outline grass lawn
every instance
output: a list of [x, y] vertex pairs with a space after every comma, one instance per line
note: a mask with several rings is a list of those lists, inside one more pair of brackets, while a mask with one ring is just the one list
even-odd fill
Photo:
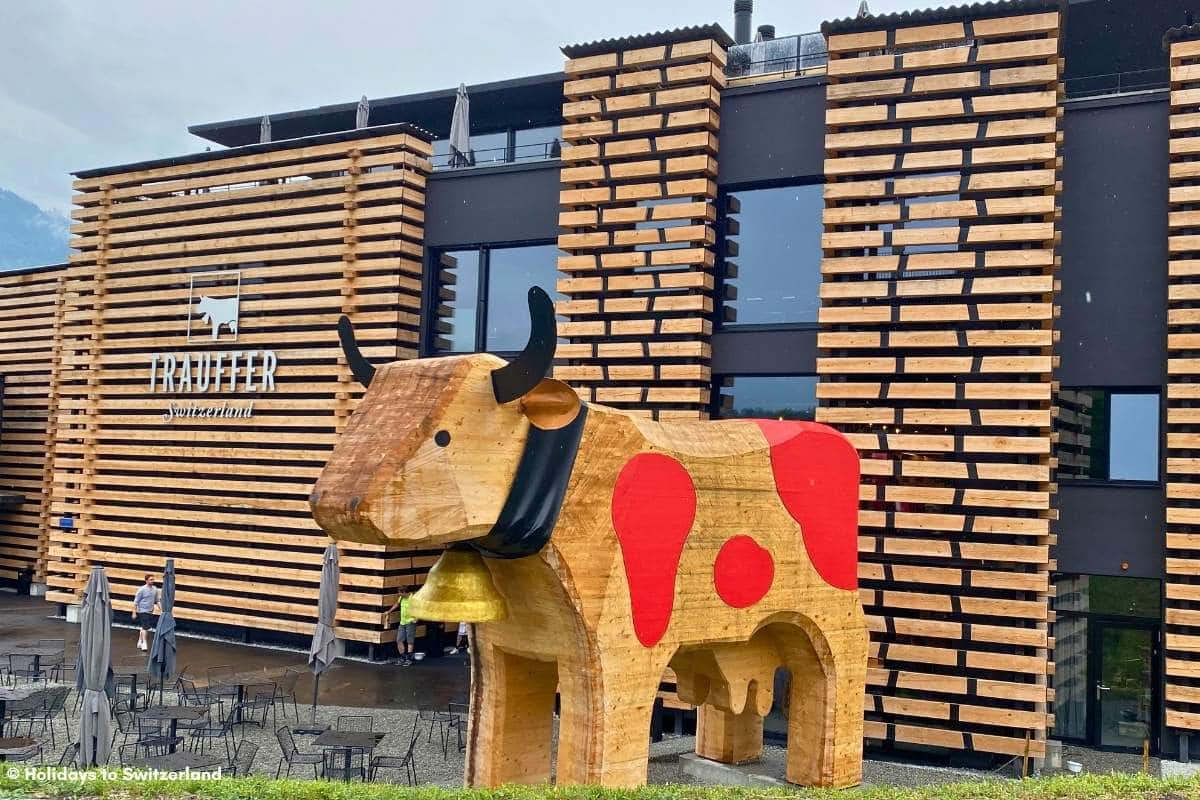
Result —
[[94, 779], [72, 782], [7, 777], [5, 768], [0, 768], [0, 798], [78, 798], [216, 800], [449, 800], [456, 797], [471, 800], [619, 800], [801, 800], [1037, 800], [1056, 798], [1075, 800], [1138, 798], [1160, 800], [1200, 799], [1200, 780], [1162, 780], [1145, 776], [1117, 774], [1031, 779], [1019, 782], [1009, 781], [969, 782], [916, 789], [879, 787], [842, 790], [737, 789], [724, 787], [652, 786], [634, 790], [607, 790], [591, 787], [510, 787], [494, 790], [455, 791], [433, 788], [319, 781], [277, 780], [262, 777], [226, 778], [219, 780], [154, 780]]

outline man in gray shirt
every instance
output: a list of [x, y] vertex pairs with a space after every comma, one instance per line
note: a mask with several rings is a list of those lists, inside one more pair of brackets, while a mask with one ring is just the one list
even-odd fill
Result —
[[154, 576], [146, 573], [144, 585], [138, 589], [135, 595], [132, 617], [139, 626], [138, 650], [148, 650], [147, 632], [155, 629], [157, 622], [155, 610], [159, 604], [161, 592], [154, 584]]

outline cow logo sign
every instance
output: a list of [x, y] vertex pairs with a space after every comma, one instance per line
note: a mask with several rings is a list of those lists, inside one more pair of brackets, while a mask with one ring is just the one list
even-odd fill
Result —
[[191, 276], [189, 288], [187, 339], [199, 338], [207, 325], [210, 341], [218, 341], [224, 333], [228, 340], [237, 341], [240, 305], [240, 269], [236, 271], [200, 273]]

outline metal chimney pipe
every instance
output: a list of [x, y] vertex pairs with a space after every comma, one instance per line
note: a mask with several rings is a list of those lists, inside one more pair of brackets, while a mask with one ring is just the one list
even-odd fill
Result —
[[751, 40], [751, 35], [753, 0], [734, 0], [734, 38], [736, 44], [748, 44]]
[[757, 27], [757, 41], [770, 41], [775, 39], [775, 25], [765, 24]]

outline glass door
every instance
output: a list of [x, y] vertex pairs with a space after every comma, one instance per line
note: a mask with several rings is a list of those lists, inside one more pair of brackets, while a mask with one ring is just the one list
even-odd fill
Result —
[[1157, 631], [1148, 627], [1131, 626], [1118, 623], [1100, 622], [1094, 626], [1093, 652], [1098, 660], [1093, 671], [1093, 741], [1101, 748], [1141, 751], [1144, 741], [1150, 738], [1152, 750], [1156, 749], [1155, 686]]

